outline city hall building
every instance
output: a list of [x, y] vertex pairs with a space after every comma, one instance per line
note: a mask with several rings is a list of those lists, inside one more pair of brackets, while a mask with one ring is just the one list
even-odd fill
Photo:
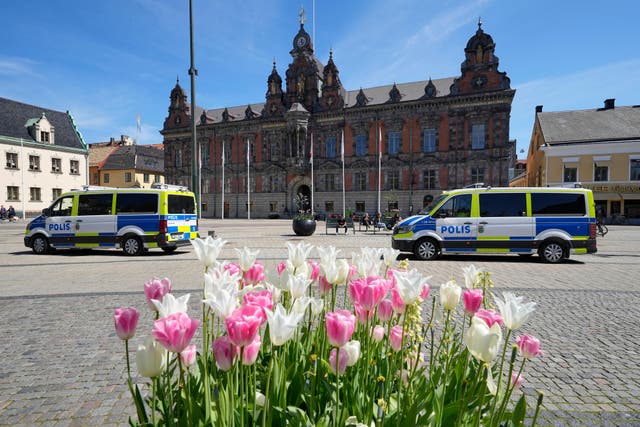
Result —
[[[419, 210], [442, 191], [481, 182], [493, 186], [508, 186], [510, 169], [516, 162], [515, 142], [509, 140], [509, 122], [512, 101], [515, 93], [505, 72], [501, 72], [493, 38], [483, 30], [481, 21], [464, 48], [460, 74], [454, 77], [352, 90], [344, 89], [340, 79], [340, 72], [331, 52], [325, 66], [315, 57], [312, 41], [301, 20], [299, 30], [292, 39], [291, 60], [282, 78], [274, 63], [265, 88], [264, 102], [210, 110], [196, 109], [202, 217], [270, 217], [291, 215], [297, 208], [294, 202], [298, 194], [306, 196], [304, 209], [324, 213], [348, 211], [384, 212], [397, 209], [404, 215]], [[191, 110], [186, 93], [178, 82], [171, 92], [168, 113], [162, 130], [165, 158], [165, 182], [191, 187]]]

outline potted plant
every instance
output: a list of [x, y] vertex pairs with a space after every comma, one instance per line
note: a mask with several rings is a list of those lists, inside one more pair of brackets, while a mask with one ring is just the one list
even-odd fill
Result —
[[316, 226], [316, 222], [313, 215], [310, 210], [304, 209], [308, 204], [308, 197], [300, 193], [295, 196], [294, 202], [296, 206], [296, 214], [294, 217], [292, 225], [295, 234], [301, 236], [310, 236], [315, 232]]

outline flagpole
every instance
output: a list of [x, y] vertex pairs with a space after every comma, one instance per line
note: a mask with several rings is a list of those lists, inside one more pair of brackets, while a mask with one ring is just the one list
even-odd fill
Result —
[[314, 205], [315, 207], [314, 200], [314, 161], [313, 157], [314, 153], [314, 148], [313, 133], [311, 133], [311, 143], [310, 152], [311, 174], [311, 212], [314, 216], [315, 218], [314, 211]]
[[343, 218], [347, 217], [346, 216], [346, 212], [345, 191], [345, 173], [344, 152], [344, 129], [342, 130], [341, 141], [341, 150], [342, 172], [342, 187], [343, 214]]
[[224, 198], [225, 192], [225, 160], [224, 141], [225, 140], [221, 141], [222, 150], [221, 161], [221, 167], [222, 171], [221, 176], [222, 177], [221, 182], [221, 219], [224, 219], [224, 204], [225, 196]]
[[246, 141], [247, 145], [247, 219], [251, 219], [250, 216], [250, 148], [249, 141], [248, 137]]
[[382, 133], [380, 123], [378, 123], [378, 180], [377, 197], [378, 201], [377, 212], [381, 214], [381, 168], [382, 146]]

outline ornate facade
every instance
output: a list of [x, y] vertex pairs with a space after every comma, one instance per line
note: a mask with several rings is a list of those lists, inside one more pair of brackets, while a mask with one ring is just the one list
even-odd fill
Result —
[[[465, 46], [460, 76], [347, 91], [342, 85], [332, 51], [325, 66], [315, 57], [312, 42], [301, 21], [290, 52], [292, 59], [282, 80], [275, 63], [267, 81], [264, 103], [205, 111], [198, 108], [197, 139], [201, 155], [202, 215], [208, 217], [246, 217], [248, 193], [252, 217], [282, 216], [295, 211], [294, 198], [300, 193], [306, 195], [315, 212], [369, 211], [399, 209], [403, 215], [417, 210], [442, 191], [480, 182], [494, 186], [508, 186], [509, 172], [516, 162], [515, 142], [509, 140], [509, 121], [512, 101], [515, 93], [505, 72], [499, 71], [493, 38], [483, 31], [481, 24]], [[191, 181], [191, 113], [185, 92], [177, 82], [170, 95], [169, 113], [161, 132], [164, 137], [166, 182], [188, 186]]]

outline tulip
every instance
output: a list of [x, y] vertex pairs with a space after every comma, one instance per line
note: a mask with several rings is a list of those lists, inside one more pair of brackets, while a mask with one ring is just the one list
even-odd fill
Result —
[[396, 325], [391, 328], [389, 338], [390, 344], [393, 350], [397, 352], [401, 350], [402, 346], [403, 334], [403, 330], [402, 326]]
[[261, 291], [255, 291], [246, 293], [243, 298], [244, 304], [249, 305], [253, 305], [269, 309], [273, 309], [273, 301], [271, 292], [268, 290]]
[[217, 367], [221, 370], [226, 372], [231, 369], [239, 352], [239, 348], [231, 342], [228, 336], [222, 336], [213, 341], [212, 347]]
[[135, 335], [139, 314], [135, 308], [129, 307], [131, 308], [119, 308], [114, 311], [114, 323], [117, 336], [122, 340], [129, 340]]
[[144, 377], [153, 378], [161, 374], [165, 367], [167, 355], [166, 350], [156, 341], [151, 336], [147, 336], [143, 344], [139, 344], [136, 353], [136, 363], [139, 374]]
[[229, 288], [231, 287], [237, 289], [242, 276], [242, 272], [236, 264], [230, 263], [224, 263], [222, 264], [218, 263], [208, 269], [204, 276], [204, 283], [205, 281], [204, 291], [205, 295], [212, 292], [216, 289], [221, 288]]
[[374, 310], [367, 310], [361, 307], [358, 303], [354, 303], [354, 309], [356, 317], [359, 323], [363, 325], [367, 323], [367, 319], [372, 319], [374, 315]]
[[493, 310], [479, 309], [474, 316], [483, 320], [484, 320], [488, 327], [492, 327], [496, 323], [501, 326], [503, 325], [503, 320], [500, 314]]
[[215, 239], [209, 236], [204, 239], [197, 238], [190, 241], [193, 246], [198, 260], [202, 262], [206, 268], [212, 266], [216, 261], [222, 248], [226, 242], [219, 238]]
[[255, 396], [255, 402], [258, 407], [264, 407], [266, 398], [264, 394], [258, 391], [256, 391]]
[[260, 326], [266, 319], [263, 308], [251, 305], [244, 305], [234, 311], [230, 316], [225, 319], [226, 326], [229, 338], [236, 346], [243, 347], [251, 343], [255, 338]]
[[353, 340], [348, 342], [342, 347], [340, 351], [345, 351], [348, 357], [346, 366], [350, 367], [355, 365], [360, 358], [361, 350], [360, 342], [356, 340]]
[[184, 313], [176, 313], [166, 317], [160, 318], [154, 322], [153, 333], [156, 340], [165, 347], [169, 352], [180, 353], [188, 346], [201, 321], [194, 319], [190, 319], [188, 315]]
[[[331, 369], [333, 373], [338, 375], [342, 375], [346, 369], [349, 357], [346, 351], [337, 348], [333, 348], [330, 353], [329, 360], [329, 364]], [[339, 362], [336, 360], [339, 356]]]
[[391, 292], [392, 298], [391, 300], [392, 306], [393, 311], [398, 314], [402, 314], [406, 311], [406, 306], [401, 296], [397, 289], [398, 288], [392, 288]]
[[187, 313], [188, 305], [188, 301], [190, 297], [190, 294], [187, 294], [176, 299], [171, 293], [164, 295], [161, 301], [155, 300], [151, 300], [155, 307], [158, 312], [159, 317], [166, 317], [176, 313]]
[[474, 315], [480, 308], [482, 304], [484, 296], [482, 289], [467, 289], [463, 291], [462, 295], [465, 313], [470, 316]]
[[377, 325], [372, 329], [372, 335], [371, 333], [372, 339], [376, 342], [381, 342], [384, 337], [385, 333], [385, 330], [383, 326]]
[[318, 286], [321, 292], [324, 294], [328, 293], [331, 289], [332, 285], [323, 274], [318, 277]]
[[468, 267], [463, 267], [463, 272], [465, 280], [465, 287], [468, 289], [472, 289], [477, 288], [480, 284], [481, 276], [486, 270], [482, 268], [478, 269], [472, 264]]
[[255, 285], [265, 280], [264, 267], [260, 262], [256, 262], [245, 272], [243, 277], [247, 285]]
[[442, 306], [445, 310], [454, 310], [459, 302], [461, 294], [461, 288], [453, 281], [448, 281], [440, 286], [440, 302]]
[[536, 338], [532, 336], [526, 335], [521, 336], [517, 337], [517, 344], [523, 357], [529, 360], [533, 358], [538, 355], [544, 355], [544, 352], [540, 348], [540, 341]]
[[320, 267], [318, 263], [314, 261], [313, 261], [308, 260], [308, 264], [310, 268], [310, 276], [309, 278], [313, 281], [314, 281], [318, 278], [320, 271]]
[[319, 255], [320, 260], [319, 264], [320, 264], [321, 269], [325, 266], [329, 265], [334, 264], [340, 251], [333, 246], [329, 246], [325, 247], [321, 246], [316, 248]]
[[510, 382], [513, 388], [516, 389], [520, 389], [521, 386], [523, 381], [522, 375], [518, 375], [518, 373], [517, 372], [513, 372], [511, 376], [511, 378]]
[[238, 304], [237, 289], [235, 286], [225, 286], [227, 287], [212, 288], [205, 292], [206, 299], [203, 300], [203, 303], [210, 307], [216, 315], [223, 319], [225, 319], [231, 315], [236, 309]]
[[420, 294], [420, 298], [424, 300], [425, 300], [428, 298], [430, 290], [430, 288], [428, 284], [425, 284]]
[[321, 314], [324, 310], [324, 300], [320, 298], [311, 298], [310, 302], [311, 310], [312, 315], [317, 316]]
[[197, 354], [196, 347], [194, 344], [191, 344], [186, 347], [180, 354], [180, 358], [182, 363], [185, 367], [189, 367], [193, 365], [195, 363]]
[[307, 309], [311, 302], [311, 298], [307, 296], [301, 296], [295, 300], [291, 308], [291, 312], [303, 316], [306, 312]]
[[150, 308], [155, 311], [157, 310], [155, 306], [152, 302], [152, 300], [157, 300], [161, 302], [165, 294], [171, 293], [171, 283], [170, 279], [166, 278], [161, 279], [156, 277], [154, 277], [148, 281], [144, 285], [144, 290], [147, 301]]
[[305, 263], [308, 257], [310, 252], [313, 248], [313, 246], [304, 242], [299, 242], [298, 244], [294, 244], [290, 242], [287, 242], [288, 252], [288, 259], [291, 263], [295, 269], [299, 267]]
[[278, 303], [274, 311], [265, 309], [268, 324], [271, 344], [275, 346], [280, 346], [282, 345], [292, 338], [298, 326], [301, 316], [295, 313], [287, 314], [285, 309], [282, 304]]
[[330, 345], [337, 347], [341, 347], [349, 341], [355, 329], [356, 317], [350, 312], [346, 310], [336, 310], [338, 311], [326, 313], [325, 322]]
[[261, 345], [261, 341], [260, 336], [261, 335], [257, 334], [253, 341], [249, 345], [242, 347], [242, 365], [249, 366], [254, 364], [257, 358]]
[[473, 357], [485, 363], [491, 363], [495, 358], [498, 352], [502, 336], [502, 332], [500, 327], [497, 323], [490, 327], [481, 319], [477, 317], [472, 318], [471, 326], [467, 329], [465, 337], [465, 343], [467, 348]]
[[508, 291], [503, 294], [504, 299], [502, 300], [496, 298], [495, 302], [498, 307], [504, 321], [504, 325], [510, 330], [516, 330], [524, 323], [535, 309], [536, 303], [532, 302], [524, 304], [522, 303], [523, 297], [518, 297]]
[[380, 254], [382, 257], [386, 266], [389, 267], [395, 262], [397, 258], [400, 253], [400, 251], [392, 248], [387, 247], [382, 249]]
[[226, 262], [223, 268], [227, 271], [228, 271], [233, 275], [243, 276], [242, 275], [242, 270], [240, 265], [236, 263], [230, 262]]
[[360, 305], [362, 309], [370, 310], [374, 309], [383, 298], [386, 295], [389, 285], [385, 280], [378, 276], [369, 276], [369, 277], [357, 279], [350, 282], [349, 287], [350, 294], [354, 302]]
[[377, 315], [379, 320], [384, 323], [390, 319], [393, 313], [393, 305], [392, 301], [388, 299], [384, 299], [378, 304], [377, 311]]
[[259, 253], [259, 250], [254, 251], [246, 247], [244, 247], [241, 249], [236, 248], [235, 250], [239, 258], [238, 263], [242, 271], [245, 272], [249, 270], [254, 264]]
[[414, 269], [408, 272], [400, 271], [394, 271], [394, 275], [397, 284], [396, 288], [405, 305], [413, 304], [420, 296], [423, 290], [425, 283], [430, 277], [424, 277], [416, 270]]
[[279, 275], [282, 274], [283, 270], [285, 270], [286, 266], [286, 264], [285, 262], [281, 262], [277, 265], [276, 269]]
[[311, 280], [305, 277], [294, 275], [289, 275], [286, 286], [286, 290], [290, 292], [292, 298], [294, 299], [298, 298], [307, 294], [307, 290], [311, 283]]

